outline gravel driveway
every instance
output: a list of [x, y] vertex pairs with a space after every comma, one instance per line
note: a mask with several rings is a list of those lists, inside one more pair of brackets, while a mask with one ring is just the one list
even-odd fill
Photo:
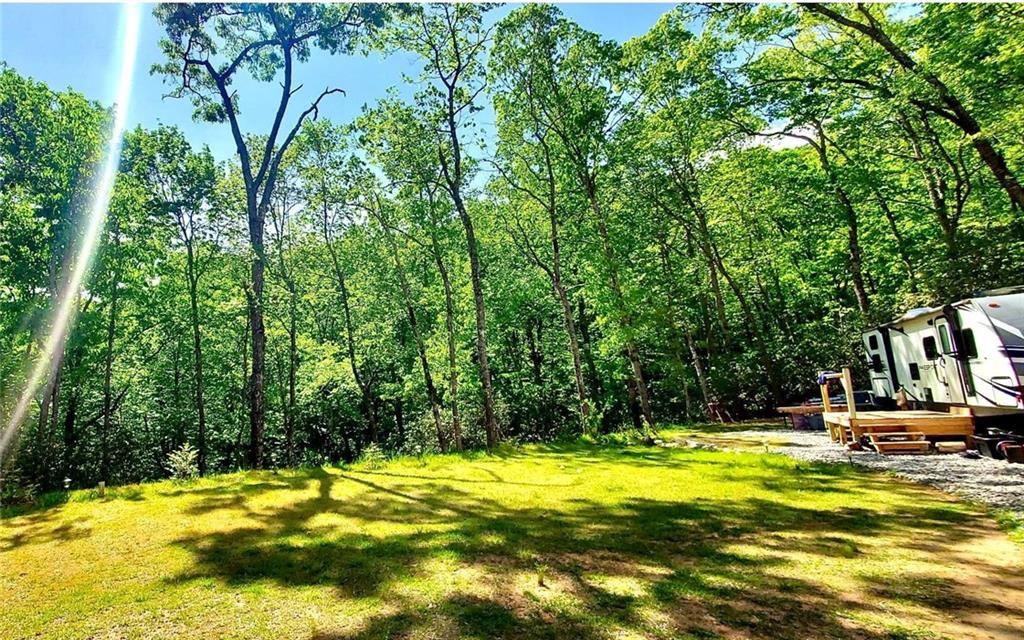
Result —
[[831, 441], [825, 432], [774, 430], [751, 430], [721, 434], [726, 438], [767, 442], [770, 450], [798, 459], [813, 462], [852, 463], [873, 469], [888, 471], [900, 477], [930, 485], [965, 498], [983, 503], [998, 509], [1008, 509], [1024, 517], [1024, 464], [1011, 464], [985, 457], [974, 459], [955, 454], [931, 455], [882, 455], [872, 452], [852, 452]]

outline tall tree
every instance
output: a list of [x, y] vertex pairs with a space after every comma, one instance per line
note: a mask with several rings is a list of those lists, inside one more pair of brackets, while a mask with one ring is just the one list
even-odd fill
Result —
[[514, 210], [529, 210], [538, 207], [546, 214], [548, 243], [550, 247], [550, 257], [535, 248], [529, 221], [523, 222], [518, 214], [513, 213], [510, 234], [516, 240], [525, 256], [547, 275], [553, 292], [562, 308], [564, 328], [571, 356], [580, 416], [584, 432], [592, 432], [591, 414], [574, 316], [574, 307], [563, 274], [561, 219], [564, 215], [561, 209], [562, 199], [557, 175], [560, 158], [557, 137], [544, 123], [534, 98], [531, 77], [532, 67], [520, 65], [512, 58], [516, 52], [504, 50], [505, 34], [523, 27], [512, 21], [504, 21], [498, 31], [490, 63], [500, 139], [495, 165], [502, 179], [523, 202], [511, 205]]
[[126, 139], [122, 170], [131, 173], [141, 181], [148, 193], [148, 206], [159, 221], [172, 226], [185, 253], [185, 277], [187, 282], [194, 369], [194, 398], [197, 421], [198, 470], [204, 476], [208, 468], [207, 429], [200, 301], [202, 293], [200, 281], [210, 262], [218, 252], [221, 212], [215, 198], [217, 182], [217, 167], [207, 147], [195, 153], [181, 131], [173, 127], [162, 126], [150, 133], [137, 129]]
[[459, 399], [459, 372], [454, 293], [449, 262], [447, 237], [452, 208], [438, 195], [446, 189], [433, 135], [428, 122], [418, 117], [414, 107], [389, 98], [381, 101], [372, 109], [367, 109], [356, 123], [362, 149], [383, 172], [408, 205], [405, 209], [411, 228], [404, 234], [429, 252], [442, 284], [445, 306], [445, 322], [448, 359], [448, 395], [446, 403], [451, 416], [451, 432], [455, 450], [462, 450], [463, 444]]
[[354, 180], [352, 160], [343, 129], [326, 121], [307, 125], [300, 140], [296, 155], [297, 169], [302, 180], [306, 201], [310, 207], [310, 214], [316, 216], [316, 224], [330, 259], [330, 264], [342, 308], [347, 352], [351, 370], [362, 397], [363, 412], [368, 422], [372, 440], [376, 442], [378, 431], [377, 405], [374, 373], [359, 364], [361, 359], [356, 347], [356, 336], [349, 284], [342, 244], [342, 237], [347, 226], [353, 223], [353, 210], [358, 195], [352, 191], [359, 186]]
[[395, 43], [400, 47], [417, 53], [425, 60], [425, 68], [420, 80], [422, 88], [415, 98], [422, 114], [440, 134], [435, 143], [444, 186], [463, 225], [470, 264], [475, 309], [477, 358], [483, 395], [484, 419], [488, 448], [498, 445], [500, 434], [495, 414], [493, 385], [487, 343], [487, 328], [483, 286], [483, 270], [475, 227], [465, 198], [473, 173], [472, 163], [465, 153], [463, 138], [471, 114], [481, 108], [476, 99], [484, 89], [483, 60], [489, 32], [484, 25], [484, 15], [489, 7], [482, 5], [461, 4], [457, 5], [440, 4], [427, 6], [417, 6], [394, 34]]
[[996, 147], [975, 116], [962, 99], [948, 84], [925, 64], [920, 63], [903, 47], [893, 39], [883, 23], [884, 19], [874, 14], [865, 3], [856, 3], [855, 15], [848, 15], [837, 7], [816, 3], [807, 3], [804, 7], [806, 11], [813, 12], [862, 35], [881, 48], [905, 71], [928, 87], [930, 94], [923, 94], [911, 89], [910, 101], [950, 122], [959, 128], [968, 136], [979, 155], [1017, 208], [1024, 208], [1024, 190], [1009, 167], [1002, 152]]
[[[154, 66], [153, 71], [164, 74], [174, 85], [172, 97], [189, 97], [196, 107], [195, 118], [209, 121], [229, 123], [245, 184], [246, 212], [252, 256], [251, 279], [248, 295], [253, 358], [250, 386], [250, 465], [260, 467], [264, 463], [265, 395], [264, 383], [266, 340], [263, 305], [266, 261], [264, 238], [266, 216], [274, 191], [282, 158], [307, 118], [316, 119], [321, 100], [342, 90], [338, 88], [326, 88], [298, 116], [289, 130], [284, 123], [289, 104], [303, 85], [295, 85], [295, 64], [305, 61], [316, 48], [331, 53], [352, 51], [360, 32], [380, 24], [384, 15], [379, 5], [355, 4], [322, 5], [314, 4], [279, 5], [273, 4], [219, 5], [166, 4], [158, 6], [154, 13], [168, 34], [161, 42], [166, 62]], [[239, 122], [239, 96], [229, 88], [243, 69], [259, 81], [268, 82], [282, 74], [277, 108], [268, 133], [259, 142], [246, 138]]]
[[503, 39], [504, 65], [525, 65], [529, 89], [522, 97], [530, 101], [532, 110], [538, 115], [538, 125], [552, 132], [559, 141], [597, 227], [607, 281], [613, 297], [626, 356], [630, 364], [632, 382], [631, 387], [637, 395], [647, 431], [654, 430], [654, 420], [649, 391], [640, 357], [633, 317], [626, 303], [614, 241], [610, 235], [608, 211], [600, 184], [607, 174], [611, 152], [610, 141], [624, 114], [622, 94], [615, 91], [618, 51], [613, 43], [606, 42], [567, 20], [553, 7], [537, 5], [516, 10], [515, 17], [504, 22], [508, 27]]

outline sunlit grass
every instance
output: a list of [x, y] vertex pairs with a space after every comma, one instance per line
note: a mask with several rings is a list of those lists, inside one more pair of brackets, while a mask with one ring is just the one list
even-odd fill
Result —
[[1, 637], [250, 638], [562, 638], [791, 638], [1004, 637], [1024, 622], [1024, 612], [1008, 593], [1024, 593], [1020, 551], [981, 510], [928, 489], [843, 466], [806, 465], [775, 455], [663, 448], [550, 445], [504, 450], [496, 454], [403, 459], [372, 469], [356, 467], [231, 474], [180, 485], [164, 482], [97, 494], [73, 493], [65, 504], [3, 520], [0, 532]]

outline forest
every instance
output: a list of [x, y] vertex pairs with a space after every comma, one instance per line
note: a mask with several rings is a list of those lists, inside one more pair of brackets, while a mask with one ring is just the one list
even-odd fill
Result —
[[[646, 34], [620, 44], [585, 30], [551, 5], [522, 5], [496, 19], [488, 5], [159, 5], [153, 10], [163, 29], [163, 62], [153, 68], [181, 108], [231, 131], [236, 153], [226, 162], [176, 127], [134, 128], [125, 136], [109, 211], [87, 279], [77, 292], [74, 324], [2, 466], [5, 488], [118, 485], [169, 476], [168, 457], [185, 446], [195, 450], [199, 473], [350, 462], [365, 457], [497, 448], [503, 443], [601, 437], [627, 430], [651, 440], [661, 425], [755, 417], [814, 393], [817, 371], [862, 363], [860, 331], [916, 307], [945, 303], [973, 291], [1024, 282], [1024, 192], [1016, 176], [1024, 164], [1024, 6], [1005, 4], [680, 6], [668, 11]], [[75, 92], [47, 86], [0, 64], [0, 411], [5, 426], [28, 367], [40, 350], [83, 233], [82, 221], [114, 111]], [[372, 52], [414, 56], [420, 72], [349, 122], [333, 122], [319, 113], [325, 101], [344, 100], [346, 59]], [[263, 130], [244, 130], [238, 122], [248, 97], [236, 85], [242, 75], [270, 85], [277, 96], [276, 118]], [[334, 56], [337, 78], [303, 75], [312, 54]]]

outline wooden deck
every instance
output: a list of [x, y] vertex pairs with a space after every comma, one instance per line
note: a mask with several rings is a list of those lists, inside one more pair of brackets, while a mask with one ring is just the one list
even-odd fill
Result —
[[[943, 412], [919, 410], [905, 411], [857, 411], [853, 417], [847, 412], [824, 412], [823, 417], [832, 439], [843, 444], [860, 441], [865, 435], [876, 445], [883, 440], [871, 437], [872, 434], [911, 435], [920, 435], [920, 439], [940, 437], [960, 437], [966, 439], [973, 435], [974, 419], [970, 413], [954, 412], [947, 413]], [[877, 447], [881, 453], [884, 447]]]
[[[850, 367], [844, 367], [841, 373], [820, 372], [818, 380], [824, 409], [823, 419], [832, 439], [844, 445], [866, 440], [880, 453], [924, 453], [931, 449], [931, 438], [963, 438], [969, 446], [974, 430], [974, 420], [971, 410], [965, 407], [954, 407], [948, 412], [917, 410], [883, 411], [857, 411], [852, 376]], [[842, 382], [847, 404], [844, 411], [839, 411], [830, 403], [829, 384], [833, 379]]]

